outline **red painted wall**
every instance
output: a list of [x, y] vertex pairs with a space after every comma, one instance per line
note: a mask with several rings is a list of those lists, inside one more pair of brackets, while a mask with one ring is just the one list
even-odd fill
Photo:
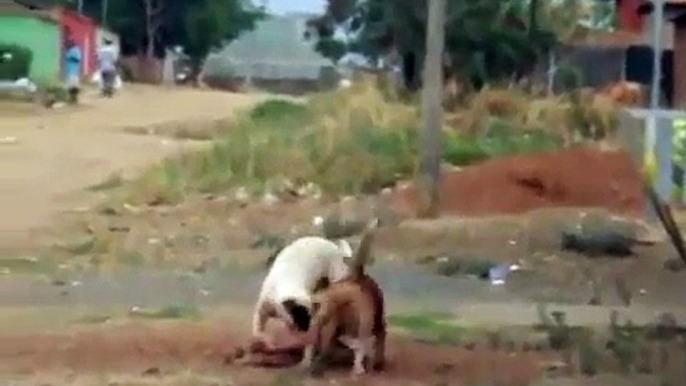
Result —
[[[62, 29], [62, 34], [63, 42], [67, 37], [71, 37], [81, 49], [83, 57], [82, 68], [82, 75], [89, 76], [95, 72], [96, 67], [97, 43], [96, 39], [97, 25], [90, 19], [70, 10], [63, 8], [59, 8], [57, 12], [60, 26]], [[64, 45], [63, 47], [63, 56], [64, 54]]]
[[619, 22], [619, 29], [623, 31], [635, 32], [636, 33], [641, 33], [643, 28], [642, 19], [638, 12], [638, 8], [642, 1], [640, 0], [616, 0], [616, 6]]

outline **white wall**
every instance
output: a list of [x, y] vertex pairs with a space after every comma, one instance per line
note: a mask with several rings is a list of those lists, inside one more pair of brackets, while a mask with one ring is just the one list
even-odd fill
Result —
[[[662, 39], [662, 45], [663, 49], [673, 49], [673, 45], [674, 27], [673, 23], [669, 21], [665, 21], [663, 24]], [[653, 21], [652, 15], [647, 15], [643, 17], [644, 23], [643, 31], [642, 36], [642, 42], [648, 45], [652, 45]]]

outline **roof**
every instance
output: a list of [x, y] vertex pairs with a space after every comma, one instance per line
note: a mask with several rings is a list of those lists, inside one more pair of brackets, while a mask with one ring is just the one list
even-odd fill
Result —
[[254, 30], [247, 32], [215, 54], [208, 56], [205, 67], [205, 74], [217, 76], [228, 75], [240, 77], [250, 76], [261, 79], [319, 79], [322, 67], [333, 67], [333, 63], [315, 51], [313, 43], [304, 40], [305, 23], [308, 17], [301, 15], [287, 15], [285, 16], [273, 16], [259, 22]]
[[21, 0], [0, 0], [0, 15], [23, 16], [34, 18], [54, 23], [58, 23], [51, 11], [45, 8], [35, 6], [36, 2]]
[[9, 0], [12, 2], [33, 10], [38, 10], [50, 8], [43, 1], [37, 0]]
[[[650, 0], [643, 0], [641, 4], [638, 8], [638, 13], [651, 13], [653, 8], [653, 2]], [[664, 5], [666, 6], [679, 8], [686, 7], [686, 0], [664, 0]]]
[[628, 31], [614, 31], [612, 32], [608, 32], [591, 34], [582, 41], [573, 43], [576, 45], [595, 46], [606, 47], [627, 47], [642, 43], [642, 37], [640, 34]]

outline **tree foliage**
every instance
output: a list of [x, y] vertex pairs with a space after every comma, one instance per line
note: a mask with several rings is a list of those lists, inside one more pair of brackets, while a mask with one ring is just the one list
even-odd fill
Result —
[[[218, 47], [224, 42], [233, 40], [243, 32], [253, 28], [256, 22], [264, 16], [263, 9], [255, 7], [247, 0], [108, 0], [107, 21], [103, 20], [102, 0], [84, 0], [84, 12], [92, 18], [108, 26], [120, 35], [123, 54], [145, 54], [161, 56], [164, 52], [164, 48], [178, 45], [184, 47], [186, 53], [198, 63], [203, 59], [212, 48]], [[75, 7], [75, 2], [66, 0], [53, 0], [65, 2], [69, 7]]]
[[[522, 0], [463, 0], [448, 2], [446, 21], [446, 69], [477, 87], [489, 81], [495, 81], [524, 73], [532, 67], [539, 55], [552, 47], [556, 43], [555, 35], [545, 22], [539, 20], [538, 1]], [[427, 0], [328, 0], [325, 14], [311, 21], [311, 25], [317, 30], [321, 39], [332, 39], [337, 28], [342, 28], [355, 38], [349, 43], [349, 48], [375, 59], [393, 50], [403, 57], [406, 67], [414, 67], [414, 77], [418, 78], [424, 54], [427, 14]]]

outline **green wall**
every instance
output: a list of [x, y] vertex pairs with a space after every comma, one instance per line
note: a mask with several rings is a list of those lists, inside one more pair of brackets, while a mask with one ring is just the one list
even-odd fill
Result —
[[60, 30], [57, 24], [27, 16], [0, 15], [0, 42], [20, 45], [31, 49], [33, 53], [33, 59], [30, 70], [30, 76], [33, 81], [55, 81], [60, 79]]

